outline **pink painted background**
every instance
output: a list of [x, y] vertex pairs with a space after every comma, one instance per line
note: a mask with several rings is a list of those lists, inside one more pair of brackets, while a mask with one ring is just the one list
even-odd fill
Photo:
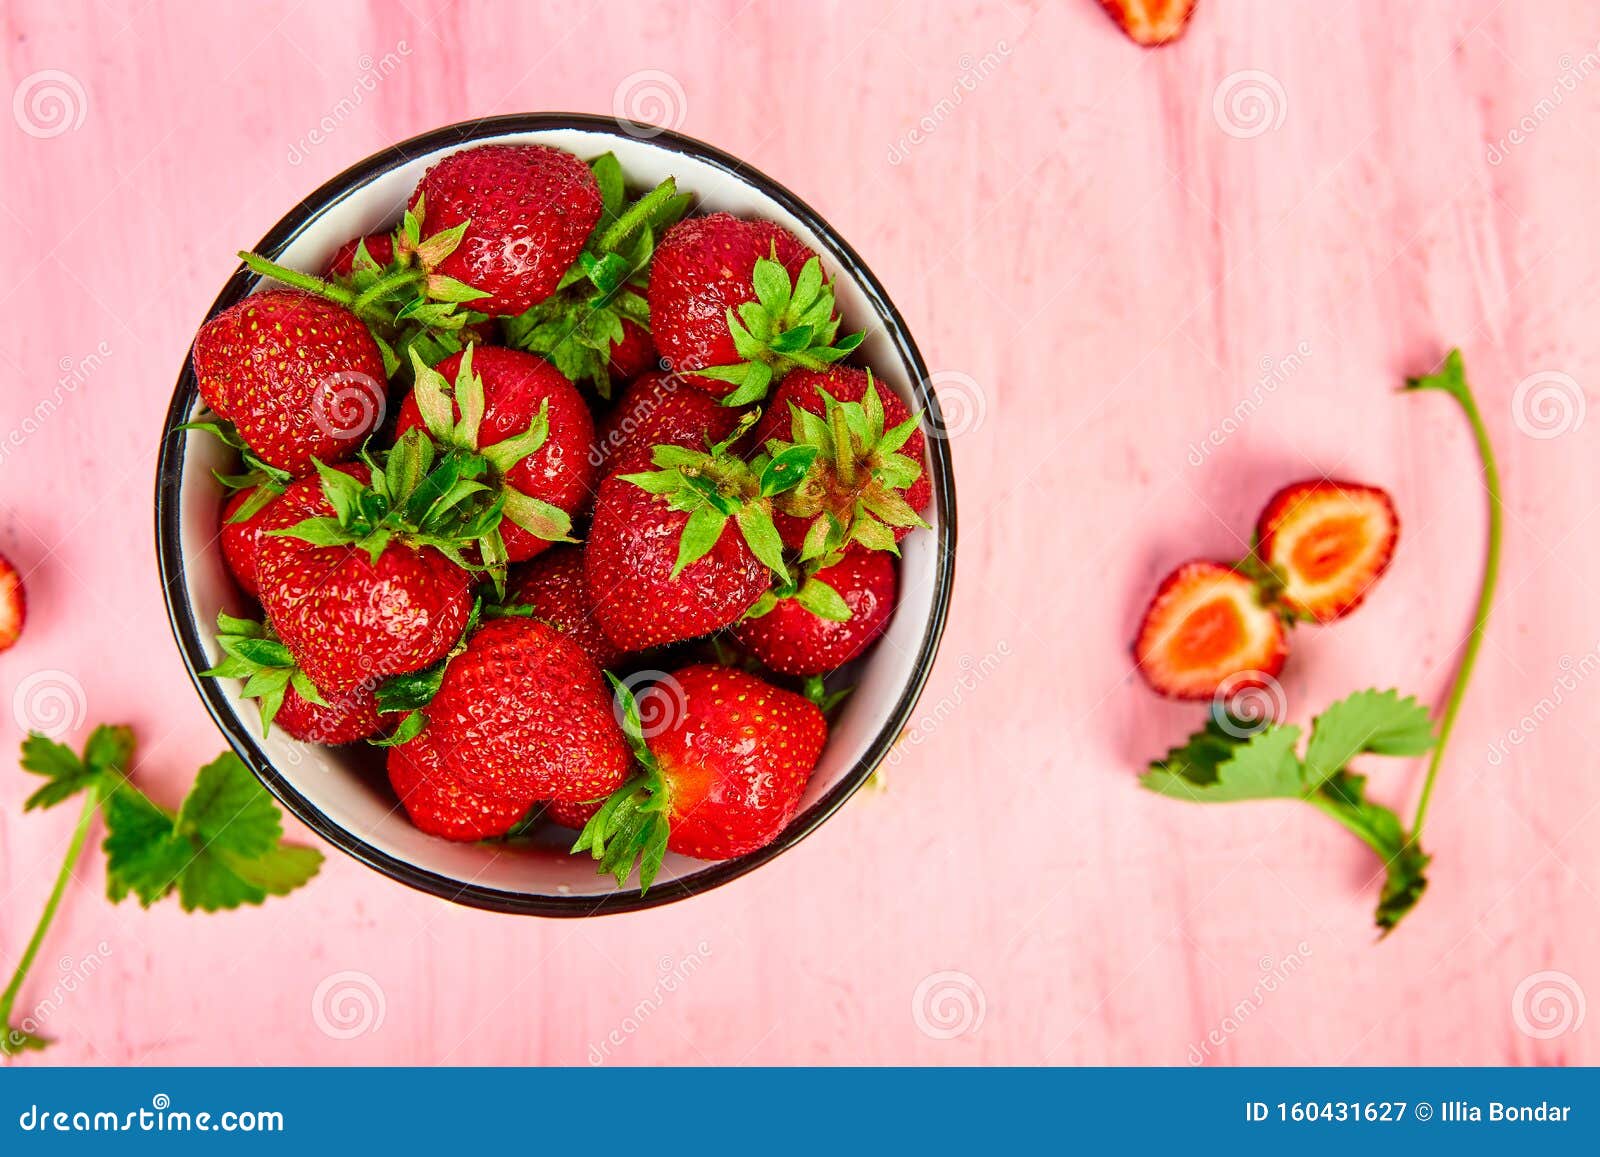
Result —
[[[165, 621], [153, 558], [151, 495], [159, 423], [191, 333], [244, 247], [325, 178], [394, 140], [473, 115], [535, 110], [602, 111], [646, 81], [670, 94], [660, 118], [751, 161], [819, 207], [872, 264], [913, 326], [952, 412], [961, 514], [959, 585], [949, 631], [918, 716], [930, 738], [793, 853], [719, 893], [645, 914], [573, 923], [492, 917], [421, 896], [333, 852], [320, 879], [290, 900], [214, 918], [107, 904], [97, 856], [74, 885], [22, 1009], [104, 941], [106, 965], [45, 1023], [62, 1044], [34, 1062], [251, 1063], [1186, 1063], [1212, 1030], [1211, 1063], [1600, 1063], [1600, 1008], [1578, 1021], [1584, 992], [1600, 1001], [1600, 757], [1596, 757], [1600, 415], [1580, 421], [1599, 372], [1600, 13], [1583, 1], [1298, 4], [1205, 0], [1183, 42], [1148, 53], [1127, 42], [1090, 1], [940, 5], [852, 0], [802, 15], [778, 0], [694, 5], [11, 1], [4, 10], [0, 97], [45, 69], [68, 74], [68, 124], [23, 103], [0, 121], [0, 426], [27, 434], [0, 459], [0, 548], [27, 573], [31, 617], [24, 641], [0, 659], [0, 750], [16, 750], [16, 690], [38, 671], [65, 671], [83, 687], [89, 720], [132, 721], [143, 741], [138, 780], [169, 800], [222, 744], [188, 683]], [[1333, 473], [1387, 486], [1405, 521], [1396, 565], [1359, 615], [1297, 636], [1284, 683], [1296, 718], [1361, 685], [1400, 686], [1436, 703], [1469, 620], [1484, 530], [1484, 498], [1463, 419], [1445, 396], [1398, 397], [1394, 390], [1461, 344], [1505, 469], [1507, 538], [1502, 594], [1430, 820], [1433, 889], [1394, 938], [1373, 943], [1374, 862], [1342, 829], [1296, 805], [1185, 806], [1138, 790], [1135, 771], [1197, 723], [1198, 709], [1158, 702], [1130, 675], [1126, 642], [1154, 582], [1184, 556], [1235, 554], [1268, 492], [1296, 476]], [[60, 857], [72, 816], [20, 814], [28, 777], [0, 770], [0, 961], [15, 960]], [[338, 973], [358, 973], [373, 1014], [351, 1040], [322, 1031], [313, 1003]], [[1409, 809], [1421, 780], [1416, 762], [1375, 761], [1374, 792]], [[1301, 967], [1236, 1025], [1235, 1007], [1292, 954]], [[1493, 747], [1538, 712], [1521, 746]]]

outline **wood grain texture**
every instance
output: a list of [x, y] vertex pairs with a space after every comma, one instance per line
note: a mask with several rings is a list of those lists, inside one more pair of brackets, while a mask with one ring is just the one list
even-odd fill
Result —
[[[10, 2], [4, 10], [0, 97], [47, 69], [81, 85], [82, 124], [65, 130], [25, 102], [0, 127], [0, 371], [9, 439], [0, 449], [0, 548], [27, 572], [32, 614], [24, 642], [0, 659], [0, 708], [53, 670], [78, 682], [88, 719], [132, 721], [143, 740], [139, 779], [167, 798], [220, 746], [171, 645], [154, 568], [150, 505], [156, 434], [185, 345], [235, 258], [301, 196], [347, 165], [405, 135], [471, 116], [531, 110], [611, 111], [618, 92], [665, 75], [683, 129], [750, 161], [800, 193], [857, 245], [907, 316], [962, 428], [954, 442], [962, 524], [957, 605], [917, 728], [886, 777], [790, 855], [720, 893], [642, 915], [574, 923], [494, 918], [413, 894], [335, 853], [317, 884], [288, 902], [210, 919], [106, 904], [97, 863], [77, 881], [23, 1005], [52, 1000], [54, 967], [105, 949], [105, 965], [49, 1012], [46, 1063], [1190, 1063], [1600, 1063], [1600, 1015], [1546, 1040], [1523, 1031], [1512, 1003], [1524, 978], [1552, 969], [1600, 1000], [1600, 759], [1597, 418], [1541, 438], [1534, 410], [1514, 411], [1516, 384], [1543, 372], [1575, 407], [1600, 373], [1600, 334], [1592, 320], [1600, 245], [1600, 19], [1581, 1], [1324, 5], [1204, 0], [1185, 40], [1150, 53], [1125, 42], [1094, 3], [825, 4], [802, 20], [776, 0], [698, 5], [131, 3]], [[1434, 806], [1432, 891], [1397, 936], [1372, 942], [1373, 863], [1341, 830], [1294, 806], [1186, 807], [1137, 790], [1136, 770], [1195, 724], [1197, 710], [1157, 702], [1130, 674], [1127, 647], [1142, 601], [1182, 557], [1236, 554], [1262, 501], [1281, 482], [1325, 471], [1386, 486], [1405, 524], [1394, 569], [1356, 617], [1297, 637], [1284, 683], [1296, 719], [1359, 685], [1399, 686], [1437, 702], [1471, 614], [1485, 511], [1467, 428], [1447, 399], [1394, 393], [1459, 343], [1501, 453], [1508, 499], [1504, 590]], [[0, 959], [17, 956], [70, 831], [68, 815], [21, 815], [25, 776], [0, 773]], [[330, 976], [366, 974], [383, 1018], [352, 1040], [322, 1030], [313, 1003]], [[919, 1028], [962, 1009], [922, 983], [941, 970], [965, 973], [982, 993], [982, 1021], [948, 1040]], [[1379, 796], [1410, 804], [1422, 768], [1388, 761], [1371, 769]], [[1294, 953], [1302, 966], [1257, 1002], [1259, 979]], [[0, 751], [20, 741], [15, 712], [0, 709]]]

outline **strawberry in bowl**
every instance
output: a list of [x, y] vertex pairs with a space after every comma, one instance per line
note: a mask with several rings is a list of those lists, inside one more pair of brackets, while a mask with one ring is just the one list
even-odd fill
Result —
[[[176, 638], [206, 706], [243, 759], [299, 818], [349, 853], [403, 883], [479, 908], [559, 917], [621, 911], [686, 897], [736, 878], [795, 845], [864, 782], [906, 725], [937, 648], [953, 583], [954, 495], [937, 402], [906, 326], [853, 250], [789, 192], [708, 147], [670, 133], [639, 140], [601, 118], [516, 116], [438, 130], [360, 164], [296, 208], [250, 252], [204, 324], [169, 411], [158, 478], [158, 553]], [[320, 420], [360, 372], [371, 404], [339, 424]], [[276, 385], [261, 369], [273, 355], [292, 370]]]

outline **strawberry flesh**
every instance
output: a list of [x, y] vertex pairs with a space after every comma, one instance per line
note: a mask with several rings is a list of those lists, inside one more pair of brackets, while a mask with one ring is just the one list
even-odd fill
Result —
[[[309, 518], [333, 516], [333, 509], [316, 477], [295, 482], [266, 508], [256, 567], [262, 602], [277, 633], [307, 676], [324, 693], [342, 694], [392, 675], [419, 670], [446, 656], [464, 630], [471, 608], [468, 574], [435, 550], [391, 542], [373, 562], [365, 550], [348, 545], [322, 546], [270, 532], [291, 527]], [[366, 466], [354, 465], [342, 469], [364, 482], [370, 478]]]
[[192, 362], [199, 392], [211, 410], [234, 425], [241, 438], [263, 462], [298, 476], [310, 472], [314, 459], [328, 463], [350, 458], [383, 417], [388, 383], [381, 354], [367, 326], [346, 308], [309, 292], [285, 289], [261, 291], [235, 304], [202, 326], [193, 343]]
[[652, 469], [651, 450], [660, 444], [700, 449], [729, 437], [738, 421], [739, 411], [722, 406], [699, 389], [684, 388], [683, 380], [674, 375], [653, 372], [633, 380], [617, 403], [598, 423], [592, 460], [608, 473], [627, 473]]
[[576, 643], [549, 625], [534, 619], [504, 617], [485, 624], [446, 668], [440, 689], [425, 709], [427, 724], [422, 736], [440, 749], [444, 766], [468, 792], [526, 800], [547, 799], [582, 801], [603, 797], [621, 785], [632, 760], [598, 667]]
[[458, 152], [443, 159], [425, 174], [409, 204], [425, 197], [424, 213], [430, 233], [471, 222], [460, 243], [437, 267], [437, 271], [491, 295], [471, 302], [472, 309], [493, 316], [517, 315], [550, 295], [578, 256], [600, 216], [603, 202], [590, 167], [574, 155], [549, 146], [531, 145], [487, 145]]
[[332, 746], [351, 743], [378, 735], [384, 730], [385, 721], [380, 715], [373, 689], [364, 686], [340, 695], [324, 695], [326, 706], [315, 704], [305, 698], [291, 685], [286, 689], [283, 700], [272, 720], [272, 724], [299, 741]]
[[20, 574], [11, 562], [0, 555], [0, 652], [7, 650], [16, 643], [24, 626], [26, 615], [26, 599], [25, 590]]
[[1201, 699], [1211, 698], [1227, 680], [1239, 679], [1239, 686], [1273, 677], [1280, 671], [1288, 652], [1287, 637], [1279, 614], [1263, 604], [1253, 581], [1225, 563], [1201, 560], [1186, 562], [1164, 580], [1146, 612], [1133, 649], [1140, 674], [1156, 692], [1176, 698]]
[[233, 494], [223, 506], [220, 540], [225, 565], [242, 590], [253, 597], [260, 595], [256, 572], [256, 561], [259, 548], [259, 536], [265, 523], [266, 506], [244, 520], [237, 522], [231, 521], [235, 514], [255, 494], [252, 487]]
[[387, 766], [390, 783], [415, 826], [427, 834], [458, 841], [473, 841], [504, 836], [527, 814], [536, 800], [507, 795], [475, 793], [467, 789], [445, 766], [440, 749], [424, 734], [405, 744], [388, 749]]
[[652, 258], [648, 296], [653, 337], [664, 361], [693, 384], [720, 398], [734, 390], [732, 384], [692, 373], [696, 370], [741, 363], [727, 319], [727, 311], [757, 300], [752, 278], [757, 260], [775, 255], [792, 280], [814, 253], [784, 228], [770, 221], [739, 219], [725, 212], [678, 222], [663, 236]]
[[1258, 557], [1284, 582], [1277, 598], [1295, 614], [1321, 623], [1336, 620], [1353, 610], [1387, 569], [1397, 541], [1400, 523], [1390, 496], [1380, 488], [1344, 481], [1314, 479], [1285, 486], [1270, 499], [1258, 522]]
[[839, 622], [816, 615], [795, 598], [780, 599], [772, 610], [759, 617], [743, 620], [734, 632], [737, 638], [771, 670], [794, 676], [824, 675], [857, 657], [883, 633], [894, 610], [897, 584], [894, 560], [888, 553], [851, 548], [839, 563], [819, 570], [813, 579], [835, 589], [851, 612], [851, 618]]
[[1102, 6], [1133, 41], [1144, 46], [1153, 46], [1170, 42], [1180, 37], [1186, 28], [1197, 0], [1101, 0]]
[[595, 615], [584, 577], [583, 551], [578, 547], [562, 545], [552, 549], [533, 561], [513, 571], [508, 580], [507, 602], [530, 607], [538, 618], [570, 637], [602, 669], [616, 667], [624, 654], [604, 634]]

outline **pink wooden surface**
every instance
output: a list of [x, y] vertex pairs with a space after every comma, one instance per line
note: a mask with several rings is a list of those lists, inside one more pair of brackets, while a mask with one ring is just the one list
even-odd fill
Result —
[[[938, 6], [855, 0], [801, 18], [787, 4], [325, 4], [11, 2], [4, 10], [1, 96], [48, 83], [67, 93], [67, 121], [21, 96], [0, 131], [1, 380], [0, 547], [27, 572], [32, 614], [24, 642], [0, 660], [0, 750], [16, 750], [15, 695], [62, 671], [81, 688], [89, 720], [130, 720], [142, 736], [141, 782], [168, 799], [222, 743], [187, 682], [165, 622], [152, 552], [151, 489], [158, 426], [191, 331], [244, 247], [326, 177], [398, 138], [473, 115], [552, 108], [604, 112], [641, 84], [668, 93], [667, 118], [783, 180], [828, 216], [870, 261], [912, 324], [952, 410], [962, 518], [958, 602], [919, 717], [923, 741], [801, 848], [732, 888], [648, 914], [574, 923], [491, 917], [414, 894], [334, 852], [318, 882], [291, 900], [212, 919], [106, 903], [97, 862], [76, 883], [22, 1008], [50, 999], [60, 967], [105, 961], [44, 1023], [63, 1043], [43, 1061], [131, 1063], [1048, 1062], [1209, 1063], [1600, 1062], [1600, 1011], [1578, 1024], [1575, 1000], [1600, 994], [1597, 510], [1597, 421], [1577, 422], [1600, 361], [1593, 311], [1600, 246], [1600, 21], [1582, 1], [1324, 5], [1205, 0], [1185, 41], [1148, 54], [1124, 40], [1090, 1]], [[1372, 943], [1373, 865], [1351, 838], [1308, 809], [1263, 804], [1202, 810], [1138, 791], [1135, 770], [1196, 723], [1197, 709], [1159, 703], [1130, 676], [1125, 644], [1152, 584], [1180, 557], [1234, 553], [1266, 494], [1294, 476], [1335, 472], [1389, 487], [1406, 524], [1394, 569], [1360, 614], [1333, 628], [1298, 633], [1284, 683], [1297, 718], [1359, 685], [1398, 686], [1437, 701], [1469, 618], [1485, 521], [1468, 433], [1447, 398], [1392, 392], [1460, 343], [1504, 464], [1508, 501], [1503, 593], [1430, 822], [1433, 890], [1395, 938]], [[58, 861], [72, 817], [20, 815], [26, 776], [0, 773], [0, 960], [16, 958]], [[1377, 794], [1410, 805], [1422, 768], [1388, 761], [1374, 767]], [[1257, 1001], [1257, 985], [1293, 955], [1298, 969]], [[1541, 716], [1521, 746], [1493, 747], [1533, 712]]]

